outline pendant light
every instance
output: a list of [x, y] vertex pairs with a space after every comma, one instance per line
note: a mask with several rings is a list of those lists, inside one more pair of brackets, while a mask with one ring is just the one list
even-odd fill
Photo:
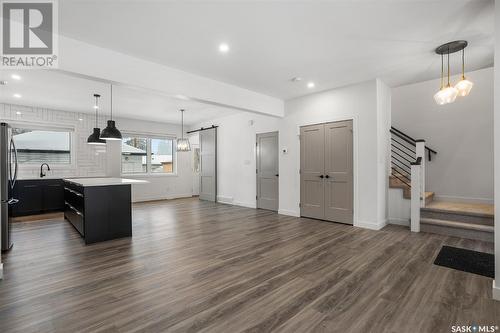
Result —
[[95, 126], [93, 129], [93, 133], [89, 136], [87, 140], [87, 144], [92, 145], [103, 145], [105, 144], [105, 140], [101, 139], [100, 136], [100, 129], [98, 126], [98, 110], [99, 108], [98, 103], [100, 96], [99, 94], [94, 94], [95, 99], [95, 103], [94, 107], [95, 111]]
[[442, 105], [445, 104], [445, 100], [443, 91], [444, 89], [444, 68], [443, 55], [441, 55], [441, 79], [440, 88], [438, 92], [434, 95], [434, 98], [436, 102], [438, 105]]
[[473, 86], [473, 84], [471, 81], [467, 80], [464, 73], [465, 73], [464, 56], [464, 49], [462, 49], [462, 74], [461, 79], [455, 86], [455, 87], [458, 91], [458, 95], [464, 97], [462, 96], [467, 96], [470, 92]]
[[189, 139], [183, 137], [184, 132], [183, 127], [183, 115], [185, 110], [183, 109], [180, 110], [181, 114], [181, 138], [179, 139], [177, 139], [177, 151], [180, 152], [187, 152], [191, 150]]
[[446, 87], [443, 86], [443, 54], [442, 57], [442, 73], [441, 86], [440, 90], [436, 93], [434, 97], [437, 104], [442, 105], [454, 102], [458, 94], [458, 90], [450, 84], [450, 73], [449, 56], [449, 52], [447, 55], [447, 73], [448, 81]]
[[[457, 40], [443, 44], [436, 48], [435, 52], [441, 56], [441, 86], [439, 91], [433, 96], [437, 104], [442, 105], [454, 102], [457, 96], [466, 96], [471, 90], [473, 83], [469, 81], [465, 78], [464, 59], [464, 50], [467, 46], [468, 42], [464, 40]], [[454, 86], [451, 86], [450, 81], [450, 54], [454, 53], [462, 51], [462, 80]], [[447, 77], [448, 81], [446, 86], [444, 86], [444, 63], [443, 59], [446, 54], [447, 58]]]
[[111, 97], [110, 98], [111, 103], [110, 104], [110, 120], [107, 121], [107, 126], [101, 133], [101, 134], [100, 138], [106, 140], [120, 140], [122, 139], [122, 135], [120, 131], [116, 128], [115, 122], [113, 119], [113, 86], [111, 83], [110, 93]]

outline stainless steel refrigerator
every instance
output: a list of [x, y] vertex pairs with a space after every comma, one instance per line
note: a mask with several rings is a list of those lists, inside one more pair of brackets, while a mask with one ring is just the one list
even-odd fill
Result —
[[12, 243], [10, 226], [11, 220], [11, 209], [13, 205], [17, 204], [19, 200], [12, 197], [13, 191], [17, 177], [18, 165], [17, 156], [17, 152], [13, 138], [11, 129], [7, 123], [0, 123], [0, 202], [1, 206], [0, 211], [1, 241], [1, 251], [7, 251], [12, 247], [13, 243]]

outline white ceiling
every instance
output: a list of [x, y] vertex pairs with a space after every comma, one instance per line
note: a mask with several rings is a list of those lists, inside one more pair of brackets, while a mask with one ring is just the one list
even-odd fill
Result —
[[[344, 1], [254, 1], [185, 2], [175, 1], [84, 1], [66, 0], [59, 2], [60, 32], [66, 36], [225, 82], [280, 98], [287, 99], [313, 92], [380, 77], [392, 87], [439, 77], [441, 59], [432, 52], [439, 44], [457, 39], [467, 39], [470, 44], [466, 53], [468, 71], [493, 65], [494, 0], [394, 1], [374, 0]], [[222, 55], [217, 51], [220, 42], [227, 42], [231, 48], [228, 54]], [[459, 55], [452, 58], [453, 73], [459, 72]], [[294, 84], [288, 80], [296, 76], [303, 77], [303, 81]], [[317, 83], [314, 89], [305, 88], [309, 79]]]
[[[100, 94], [100, 112], [107, 115], [110, 111], [110, 85], [106, 83], [74, 76], [51, 70], [36, 70], [14, 71], [4, 70], [0, 75], [0, 79], [8, 81], [8, 85], [0, 86], [0, 102], [48, 108], [59, 110], [87, 113], [94, 113], [94, 93]], [[181, 120], [179, 109], [185, 109], [185, 124], [192, 125], [222, 116], [237, 113], [235, 110], [167, 96], [133, 87], [114, 85], [113, 90], [113, 116], [180, 124]], [[15, 73], [21, 76], [21, 80], [15, 80], [10, 77]], [[22, 98], [15, 98], [13, 94], [20, 94]]]

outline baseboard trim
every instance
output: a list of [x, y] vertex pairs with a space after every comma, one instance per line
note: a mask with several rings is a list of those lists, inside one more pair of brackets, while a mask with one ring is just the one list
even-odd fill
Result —
[[495, 282], [495, 280], [493, 280], [492, 287], [492, 298], [496, 300], [500, 301], [500, 285], [497, 286]]
[[277, 214], [289, 216], [300, 217], [300, 212], [296, 211], [281, 209], [279, 209]]
[[256, 203], [248, 203], [235, 201], [231, 204], [238, 206], [249, 208], [251, 208], [255, 209], [256, 207]]
[[220, 195], [218, 196], [217, 197], [217, 201], [220, 203], [229, 204], [233, 204], [233, 197], [222, 196]]
[[399, 218], [389, 218], [388, 221], [389, 225], [390, 224], [405, 226], [410, 226], [410, 222], [409, 219]]
[[359, 220], [354, 223], [355, 228], [356, 227], [358, 227], [373, 230], [379, 230], [386, 226], [387, 225], [387, 221], [379, 222], [365, 221], [361, 221]]
[[148, 196], [137, 198], [135, 198], [131, 201], [134, 203], [163, 200], [169, 200], [183, 198], [188, 198], [192, 197], [192, 193], [180, 194], [161, 196]]
[[463, 197], [459, 196], [441, 195], [435, 195], [434, 197], [434, 201], [444, 201], [462, 203], [466, 203], [487, 204], [494, 204], [494, 200], [489, 198], [483, 198]]

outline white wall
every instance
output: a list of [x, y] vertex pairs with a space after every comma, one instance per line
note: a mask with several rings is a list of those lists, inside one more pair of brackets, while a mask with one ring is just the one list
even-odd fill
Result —
[[[144, 176], [140, 176], [122, 175], [126, 178], [141, 179], [149, 181], [149, 184], [139, 184], [133, 185], [132, 192], [132, 198], [133, 202], [188, 197], [192, 196], [192, 183], [191, 154], [188, 152], [181, 152], [176, 155], [177, 159], [174, 167], [176, 170], [175, 175], [167, 175], [163, 174]], [[178, 137], [181, 135], [181, 126], [172, 124], [146, 121], [139, 121], [131, 119], [121, 118], [117, 118], [116, 123], [122, 134], [144, 133], [148, 134], [167, 135]], [[108, 157], [114, 161], [114, 168], [110, 168], [113, 175], [120, 174], [121, 168], [121, 162], [117, 163], [115, 161], [121, 161], [121, 146], [112, 150], [108, 149]]]
[[[197, 126], [208, 126], [213, 123], [220, 126], [218, 130], [218, 183], [219, 197], [221, 201], [255, 208], [256, 179], [255, 172], [255, 134], [272, 131], [279, 131], [279, 146], [288, 150], [287, 154], [280, 153], [279, 162], [280, 167], [279, 212], [288, 215], [299, 216], [300, 184], [299, 168], [300, 164], [300, 152], [299, 127], [305, 125], [340, 120], [353, 119], [354, 131], [354, 147], [355, 225], [376, 229], [382, 228], [386, 224], [387, 188], [384, 184], [386, 180], [379, 179], [379, 175], [386, 172], [388, 142], [384, 142], [383, 135], [379, 137], [379, 131], [388, 126], [390, 110], [388, 100], [390, 92], [383, 83], [375, 80], [355, 85], [315, 94], [285, 102], [285, 118], [277, 118], [246, 113], [220, 118]], [[378, 96], [385, 100], [379, 104], [377, 100]]]
[[[242, 113], [216, 119], [192, 128], [207, 127], [213, 124], [219, 125], [217, 142], [218, 146], [218, 201], [231, 204], [254, 208], [256, 207], [256, 178], [255, 174], [256, 166], [255, 149], [256, 133], [260, 133], [279, 130], [280, 118], [259, 115], [243, 112]], [[253, 124], [249, 123], [253, 120]]]
[[[500, 72], [497, 66], [495, 67], [494, 74], [494, 89], [495, 95], [494, 106], [495, 110], [494, 115], [494, 175], [494, 191], [495, 195], [494, 199], [495, 203], [495, 228], [494, 232], [495, 254], [495, 280], [493, 283], [493, 298], [500, 300]], [[500, 65], [500, 1], [496, 0], [495, 5], [495, 63]]]
[[[438, 106], [434, 101], [433, 96], [439, 87], [440, 80], [434, 80], [398, 87], [392, 89], [392, 125], [416, 139], [425, 139], [427, 145], [437, 151], [437, 155], [433, 156], [431, 162], [426, 161], [426, 190], [436, 192], [436, 200], [465, 201], [493, 203], [493, 134], [493, 67], [466, 73], [467, 77], [474, 82], [474, 86], [469, 96], [458, 98], [454, 103], [442, 106]], [[457, 82], [458, 77], [453, 77], [453, 82]]]
[[[50, 126], [56, 125], [74, 128], [75, 152], [75, 163], [69, 167], [60, 167], [52, 166], [48, 176], [57, 177], [101, 177], [105, 176], [120, 177], [121, 169], [121, 148], [120, 141], [109, 141], [105, 147], [87, 145], [86, 141], [94, 126], [94, 115], [87, 114], [8, 104], [0, 104], [0, 121], [43, 124]], [[191, 196], [192, 188], [191, 155], [179, 153], [177, 157], [177, 175], [131, 176], [127, 175], [124, 177], [150, 180], [150, 184], [132, 185], [132, 201], [139, 201], [163, 199]], [[124, 133], [128, 132], [178, 136], [181, 130], [179, 125], [134, 120], [121, 118], [116, 118], [116, 125]], [[24, 167], [20, 169], [19, 178], [39, 178], [39, 164], [32, 167]], [[100, 117], [99, 124], [102, 130], [105, 126], [105, 117]]]
[[391, 172], [390, 165], [390, 138], [391, 116], [391, 90], [385, 83], [380, 80], [377, 80], [377, 150], [378, 158], [377, 163], [378, 195], [378, 221], [383, 221], [387, 222], [389, 207], [389, 192], [389, 176]]
[[298, 205], [300, 197], [299, 187], [300, 177], [298, 172], [300, 162], [299, 149], [300, 145], [298, 140], [299, 126], [345, 119], [353, 119], [354, 159], [354, 224], [368, 228], [379, 229], [386, 224], [385, 208], [387, 200], [387, 190], [380, 188], [383, 182], [379, 178], [381, 165], [385, 165], [386, 154], [381, 149], [385, 146], [379, 136], [384, 134], [380, 132], [387, 107], [383, 107], [387, 100], [379, 104], [377, 100], [378, 96], [388, 95], [388, 91], [379, 92], [378, 88], [383, 89], [383, 83], [375, 80], [345, 87], [307, 96], [285, 102], [285, 116], [283, 124], [283, 144], [288, 146], [289, 154], [280, 163], [280, 179], [283, 174], [287, 181], [280, 181], [280, 210], [289, 211], [299, 213]]
[[403, 190], [398, 188], [389, 188], [388, 203], [388, 222], [392, 224], [404, 225], [405, 226], [410, 226], [411, 206], [411, 200], [403, 198]]

